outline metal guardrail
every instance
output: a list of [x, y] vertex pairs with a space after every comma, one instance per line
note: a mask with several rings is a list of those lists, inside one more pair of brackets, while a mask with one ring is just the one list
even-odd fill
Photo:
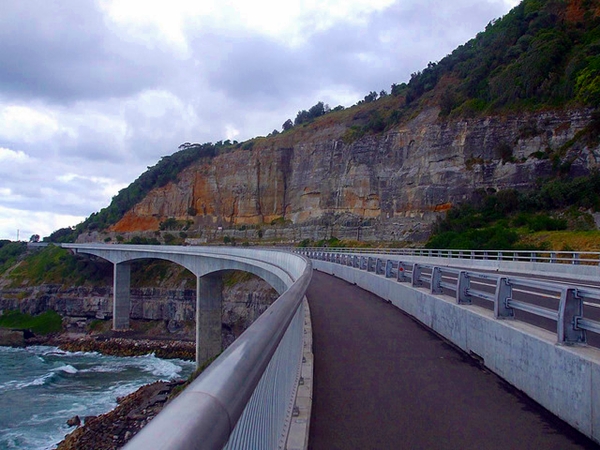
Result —
[[373, 254], [402, 256], [447, 258], [479, 260], [513, 261], [530, 262], [539, 262], [563, 264], [584, 265], [600, 265], [600, 252], [549, 251], [485, 250], [465, 250], [431, 249], [381, 248], [334, 248], [312, 247], [310, 248], [302, 248], [301, 251], [325, 251], [334, 253], [349, 254]]
[[[295, 251], [312, 259], [327, 261], [349, 266], [389, 278], [395, 279], [399, 282], [409, 282], [414, 287], [428, 287], [433, 295], [453, 293], [458, 304], [471, 304], [474, 298], [493, 303], [495, 319], [514, 319], [517, 310], [555, 321], [556, 325], [557, 342], [565, 344], [587, 343], [586, 332], [600, 333], [600, 322], [584, 317], [584, 303], [592, 302], [600, 306], [600, 290], [576, 287], [561, 284], [530, 280], [524, 278], [483, 273], [427, 264], [403, 261], [399, 258], [376, 257], [370, 249], [368, 255], [359, 253], [351, 254], [347, 252], [331, 251], [321, 249], [306, 249], [300, 248]], [[542, 297], [556, 299], [559, 304], [556, 310], [512, 298], [515, 291], [525, 292]], [[485, 285], [489, 288], [494, 288], [492, 293], [480, 288]], [[409, 256], [416, 256], [414, 252]]]
[[291, 419], [293, 405], [290, 401], [291, 390], [296, 390], [302, 356], [303, 320], [302, 301], [312, 275], [312, 266], [308, 260], [304, 271], [292, 286], [286, 291], [218, 358], [188, 387], [138, 434], [125, 446], [128, 450], [166, 449], [172, 450], [205, 449], [221, 449], [231, 440], [228, 448], [244, 448], [271, 449], [280, 447], [287, 427], [285, 418]]

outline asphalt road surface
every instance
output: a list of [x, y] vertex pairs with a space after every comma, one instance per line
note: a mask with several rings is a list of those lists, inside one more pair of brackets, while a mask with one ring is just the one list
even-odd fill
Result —
[[478, 365], [474, 360], [375, 295], [334, 277], [315, 271], [307, 295], [311, 310], [314, 344], [314, 392], [309, 444], [309, 449], [503, 449], [598, 449], [597, 445], [494, 375]]

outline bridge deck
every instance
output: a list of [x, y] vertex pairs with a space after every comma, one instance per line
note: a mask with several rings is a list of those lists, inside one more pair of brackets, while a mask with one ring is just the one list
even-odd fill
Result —
[[482, 369], [473, 360], [415, 322], [396, 308], [370, 293], [333, 277], [315, 271], [307, 294], [312, 314], [315, 362], [313, 405], [309, 449], [483, 449], [569, 449], [598, 448], [594, 443], [527, 398], [519, 394], [496, 376]]

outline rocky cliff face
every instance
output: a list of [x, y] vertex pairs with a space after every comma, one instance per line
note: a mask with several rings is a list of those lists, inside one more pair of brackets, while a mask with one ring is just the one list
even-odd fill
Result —
[[[53, 309], [64, 317], [63, 322], [71, 331], [82, 331], [95, 319], [112, 319], [112, 287], [78, 288], [47, 285], [18, 288], [3, 288], [0, 292], [0, 310], [15, 310], [34, 315]], [[195, 290], [188, 290], [157, 288], [134, 288], [131, 292], [132, 307], [131, 320], [151, 320], [164, 322], [166, 332], [175, 337], [195, 338], [195, 311], [196, 295]], [[225, 347], [236, 338], [278, 297], [275, 291], [264, 281], [252, 276], [229, 287], [225, 287], [223, 293], [222, 337]]]
[[[334, 234], [338, 237], [387, 240], [421, 239], [426, 235], [429, 223], [454, 204], [468, 201], [475, 189], [530, 188], [536, 178], [552, 175], [559, 163], [567, 163], [572, 174], [582, 174], [599, 165], [600, 149], [573, 138], [590, 122], [590, 110], [577, 110], [441, 121], [438, 108], [430, 108], [409, 121], [381, 135], [369, 135], [349, 143], [347, 128], [334, 125], [309, 132], [297, 131], [257, 141], [252, 150], [241, 149], [197, 162], [181, 173], [179, 181], [153, 191], [112, 228], [113, 233], [122, 233], [157, 229], [160, 222], [170, 217], [195, 221], [189, 231], [209, 239], [218, 237], [219, 226], [231, 236], [256, 238], [244, 228], [277, 222], [280, 236], [288, 239], [319, 238]], [[80, 237], [94, 241], [97, 236]], [[267, 227], [265, 233], [278, 233]], [[195, 216], [188, 215], [191, 210], [197, 211]]]

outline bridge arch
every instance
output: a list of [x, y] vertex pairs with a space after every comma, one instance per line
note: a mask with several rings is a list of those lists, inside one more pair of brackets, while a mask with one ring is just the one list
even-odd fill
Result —
[[113, 263], [113, 330], [128, 330], [131, 305], [130, 291], [131, 287], [131, 262], [149, 259], [165, 260], [179, 265], [190, 271], [196, 278], [196, 361], [199, 365], [221, 352], [222, 271], [232, 270], [249, 272], [264, 280], [281, 295], [294, 281], [291, 275], [275, 263], [270, 263], [260, 259], [251, 257], [251, 252], [242, 253], [217, 251], [204, 248], [140, 246], [85, 245], [65, 244], [64, 247], [72, 249], [76, 253], [93, 255]]

